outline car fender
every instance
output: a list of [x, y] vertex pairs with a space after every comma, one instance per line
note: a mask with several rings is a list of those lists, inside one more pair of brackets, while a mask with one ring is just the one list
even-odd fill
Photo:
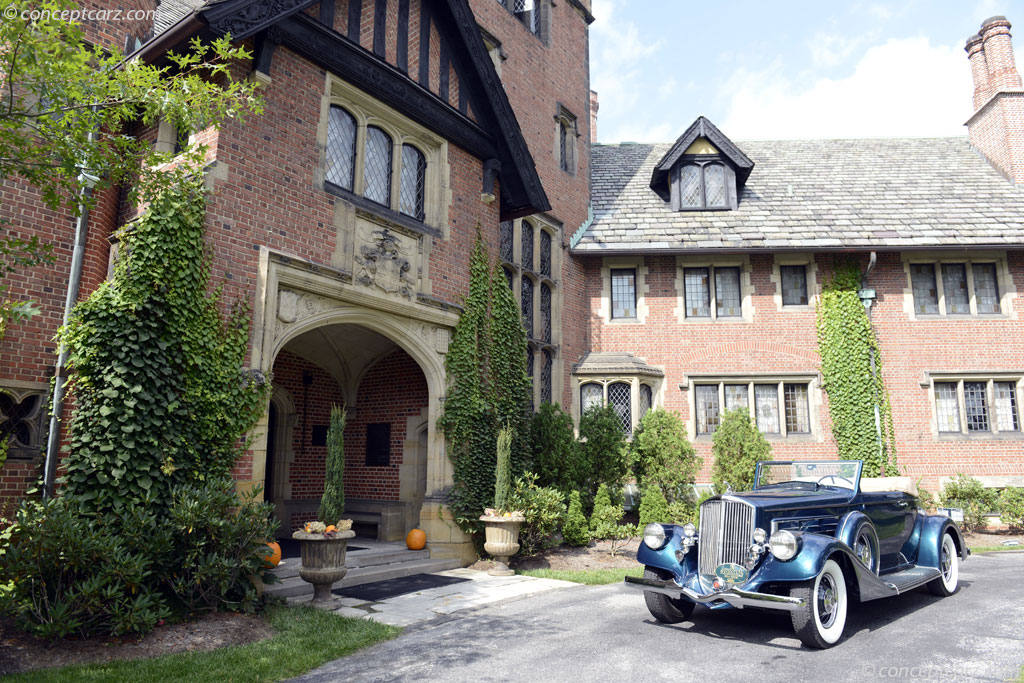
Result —
[[784, 561], [779, 560], [769, 553], [761, 565], [756, 571], [757, 580], [762, 583], [773, 582], [794, 582], [812, 579], [820, 573], [827, 559], [836, 552], [843, 552], [852, 557], [849, 546], [833, 536], [827, 536], [811, 532], [793, 532], [798, 539], [799, 547], [797, 555], [790, 560]]
[[953, 539], [956, 545], [961, 559], [966, 559], [970, 552], [959, 528], [954, 521], [944, 515], [930, 515], [923, 518], [917, 560], [917, 565], [930, 567], [939, 568], [939, 558], [943, 535], [948, 532], [953, 533]]
[[692, 547], [683, 557], [682, 564], [678, 561], [676, 553], [681, 548], [682, 538], [682, 529], [676, 525], [664, 524], [667, 539], [665, 545], [661, 548], [656, 550], [651, 548], [641, 541], [637, 553], [637, 561], [643, 565], [662, 569], [670, 572], [680, 584], [688, 575], [697, 571], [696, 561], [697, 555], [697, 546]]

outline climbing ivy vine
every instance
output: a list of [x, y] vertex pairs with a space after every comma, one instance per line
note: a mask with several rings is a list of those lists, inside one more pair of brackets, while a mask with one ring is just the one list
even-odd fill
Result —
[[124, 509], [146, 501], [170, 506], [173, 486], [228, 477], [245, 445], [244, 438], [265, 405], [267, 385], [262, 377], [243, 371], [249, 334], [248, 310], [237, 304], [224, 319], [219, 289], [209, 293], [210, 261], [204, 245], [205, 190], [201, 178], [180, 173], [168, 175], [166, 186], [149, 196], [146, 214], [122, 230], [120, 255], [112, 279], [102, 284], [87, 300], [79, 304], [60, 338], [69, 350], [70, 388], [76, 398], [64, 490], [97, 511]]
[[[842, 266], [837, 268], [831, 280], [825, 285], [817, 307], [817, 331], [824, 386], [828, 396], [832, 430], [841, 459], [863, 459], [865, 476], [881, 476], [898, 474], [894, 444], [894, 427], [889, 396], [884, 386], [878, 343], [859, 293], [861, 275], [857, 266]], [[876, 427], [875, 405], [879, 412], [878, 418], [880, 429]], [[871, 367], [872, 351], [874, 355], [875, 373]]]
[[472, 533], [480, 529], [478, 518], [485, 509], [494, 505], [497, 436], [500, 428], [507, 425], [513, 432], [511, 460], [513, 477], [525, 469], [528, 437], [526, 424], [531, 386], [525, 368], [527, 342], [518, 307], [500, 268], [493, 268], [478, 225], [476, 241], [470, 262], [470, 282], [461, 317], [455, 329], [446, 359], [448, 394], [439, 424], [448, 441], [454, 481], [449, 501], [456, 521], [463, 530]]

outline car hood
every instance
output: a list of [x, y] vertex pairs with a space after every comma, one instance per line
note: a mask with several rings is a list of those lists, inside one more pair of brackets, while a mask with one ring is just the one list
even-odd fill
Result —
[[752, 505], [758, 509], [768, 511], [810, 507], [828, 507], [848, 504], [856, 494], [852, 491], [825, 487], [817, 490], [779, 488], [738, 493], [728, 493], [721, 497], [727, 500], [741, 500]]

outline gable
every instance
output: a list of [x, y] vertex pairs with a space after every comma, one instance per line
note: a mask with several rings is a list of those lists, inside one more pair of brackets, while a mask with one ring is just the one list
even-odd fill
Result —
[[699, 116], [694, 122], [675, 142], [655, 166], [650, 182], [650, 188], [666, 201], [670, 201], [669, 178], [672, 169], [685, 155], [698, 154], [714, 154], [729, 162], [735, 171], [737, 188], [741, 190], [755, 164], [709, 120], [703, 116]]
[[257, 70], [268, 73], [275, 49], [281, 45], [340, 77], [484, 161], [481, 192], [493, 192], [493, 178], [500, 177], [500, 214], [503, 221], [551, 209], [517, 120], [484, 45], [472, 11], [464, 0], [224, 0], [207, 4], [195, 11], [195, 17], [206, 24], [206, 32], [216, 36], [230, 35], [234, 40], [254, 39]]

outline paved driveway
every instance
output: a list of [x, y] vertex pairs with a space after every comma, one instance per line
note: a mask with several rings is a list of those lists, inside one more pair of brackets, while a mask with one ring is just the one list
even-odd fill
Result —
[[569, 588], [496, 605], [410, 629], [399, 638], [321, 667], [301, 679], [305, 681], [550, 681], [573, 683], [596, 681], [811, 681], [815, 682], [896, 680], [913, 681], [1015, 681], [1024, 660], [1024, 552], [973, 556], [961, 567], [961, 592], [947, 599], [935, 598], [924, 590], [852, 607], [844, 641], [828, 651], [805, 650], [793, 636], [787, 615], [745, 610], [708, 611], [698, 607], [690, 621], [668, 627], [651, 619], [640, 593], [619, 585]]

